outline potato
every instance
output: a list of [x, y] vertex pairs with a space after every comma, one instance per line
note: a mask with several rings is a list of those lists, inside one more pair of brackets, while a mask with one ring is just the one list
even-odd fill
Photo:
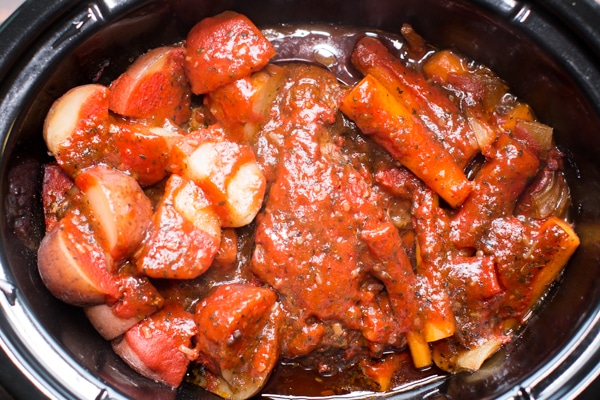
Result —
[[90, 306], [104, 303], [107, 296], [118, 297], [118, 288], [110, 271], [114, 262], [106, 254], [93, 237], [93, 233], [83, 217], [79, 213], [70, 212], [44, 237], [38, 250], [38, 268], [42, 280], [50, 292], [56, 297], [66, 303], [79, 306]]
[[150, 119], [160, 124], [166, 119], [178, 124], [182, 124], [190, 118], [191, 112], [190, 106], [191, 98], [191, 91], [183, 69], [184, 55], [184, 49], [180, 47], [163, 46], [152, 50], [141, 56], [129, 67], [127, 71], [119, 76], [110, 86], [109, 107], [112, 111], [123, 116], [144, 119]]
[[84, 211], [89, 217], [98, 242], [115, 260], [120, 260], [125, 258], [137, 248], [143, 239], [146, 229], [150, 223], [152, 215], [152, 208], [151, 203], [135, 180], [129, 175], [106, 166], [98, 165], [85, 170], [76, 178], [75, 183], [85, 197]]

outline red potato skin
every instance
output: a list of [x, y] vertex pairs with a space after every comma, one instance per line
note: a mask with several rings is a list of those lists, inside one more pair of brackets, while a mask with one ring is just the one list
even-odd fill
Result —
[[[196, 227], [193, 222], [186, 219], [173, 205], [173, 199], [185, 185], [194, 185], [194, 183], [173, 174], [168, 180], [163, 200], [158, 205], [146, 234], [143, 244], [134, 256], [137, 270], [141, 274], [154, 278], [181, 279], [193, 279], [204, 273], [210, 266], [220, 246], [220, 238], [213, 235]], [[195, 189], [196, 202], [200, 198], [205, 200], [204, 194], [200, 188]]]
[[[83, 208], [84, 212], [88, 214], [97, 242], [116, 260], [122, 260], [131, 254], [139, 245], [144, 237], [146, 229], [150, 223], [152, 216], [152, 206], [150, 201], [145, 195], [138, 183], [130, 176], [120, 171], [101, 165], [85, 169], [75, 180], [75, 184], [87, 198]], [[90, 190], [99, 189], [108, 202], [113, 221], [106, 221], [107, 216], [90, 205]], [[116, 239], [113, 244], [104, 231], [104, 222], [116, 225]]]
[[158, 312], [146, 318], [127, 331], [122, 339], [113, 342], [113, 349], [120, 356], [135, 370], [144, 376], [173, 387], [179, 387], [186, 373], [189, 363], [197, 357], [197, 353], [191, 348], [191, 341], [197, 330], [194, 320], [194, 315], [184, 310], [180, 304], [170, 303]]
[[150, 119], [161, 125], [166, 118], [177, 124], [185, 123], [191, 116], [190, 104], [191, 100], [191, 91], [183, 67], [185, 55], [183, 47], [166, 47], [154, 49], [138, 58], [129, 68], [126, 72], [119, 76], [110, 86], [109, 107], [112, 111], [123, 116], [141, 119]]
[[55, 225], [53, 229], [47, 233], [42, 241], [38, 250], [38, 265], [39, 273], [45, 285], [54, 296], [68, 304], [79, 306], [88, 306], [102, 304], [109, 298], [118, 298], [119, 294], [118, 287], [110, 271], [112, 267], [112, 260], [97, 243], [86, 219], [78, 211], [71, 211]]
[[106, 304], [100, 304], [98, 305], [90, 306], [84, 308], [84, 312], [90, 323], [99, 334], [106, 340], [112, 340], [120, 336], [126, 332], [141, 320], [135, 317], [125, 319], [117, 317], [114, 313], [112, 307]]
[[205, 94], [263, 68], [276, 53], [272, 44], [267, 40], [259, 29], [245, 16], [231, 11], [227, 11], [212, 17], [206, 18], [198, 23], [189, 31], [186, 42], [185, 61], [185, 70], [194, 94]]

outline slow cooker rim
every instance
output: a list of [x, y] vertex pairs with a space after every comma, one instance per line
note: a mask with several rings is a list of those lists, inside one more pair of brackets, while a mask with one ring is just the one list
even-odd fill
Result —
[[[28, 0], [19, 9], [15, 15], [0, 28], [0, 46], [4, 41], [13, 43], [8, 48], [7, 56], [0, 60], [0, 82], [4, 82], [6, 77], [28, 47], [42, 38], [50, 25], [58, 23], [73, 23], [67, 19], [72, 15], [80, 15], [81, 10], [89, 6], [77, 0]], [[600, 374], [600, 367], [598, 363], [600, 359], [600, 339], [594, 339], [600, 329], [593, 326], [598, 324], [598, 307], [593, 319], [578, 330], [580, 337], [572, 339], [580, 344], [587, 343], [586, 349], [580, 353], [587, 356], [587, 365], [592, 366], [594, 360], [596, 365], [592, 367], [582, 380], [567, 393], [561, 392], [559, 397], [577, 395], [588, 384]], [[14, 351], [20, 351], [19, 346], [7, 345], [7, 342], [13, 343], [18, 337], [8, 337], [16, 332], [9, 322], [10, 316], [6, 311], [5, 307], [13, 307], [20, 302], [20, 294], [12, 288], [9, 281], [8, 285], [2, 288], [7, 301], [2, 300], [2, 317], [0, 323], [3, 328], [8, 327], [8, 335], [3, 332], [0, 336], [0, 344], [6, 352], [12, 353], [13, 361], [21, 364], [29, 378], [44, 377], [37, 371], [32, 372], [26, 369], [27, 357], [16, 357]], [[99, 0], [95, 3], [100, 7], [101, 13], [104, 18], [103, 23], [108, 23], [129, 9], [153, 2], [152, 0], [129, 1], [118, 4], [110, 0]], [[551, 387], [552, 382], [546, 382], [547, 378], [555, 380], [552, 374], [545, 376], [536, 376], [532, 374], [529, 379], [529, 385], [524, 381], [520, 389], [529, 392], [537, 385]], [[41, 383], [37, 382], [47, 394], [59, 393], [64, 397], [63, 387], [58, 390], [54, 387], [50, 389]], [[498, 7], [498, 2], [491, 0], [475, 0], [474, 3], [485, 4], [490, 8]], [[549, 1], [546, 8], [554, 12], [560, 13], [561, 8], [556, 5], [561, 2]], [[28, 14], [35, 11], [40, 17], [34, 23], [24, 24], [25, 20], [30, 21]], [[103, 393], [102, 383], [95, 376], [88, 377], [93, 379], [93, 385], [98, 384], [99, 393]], [[21, 304], [24, 315], [28, 318], [33, 318], [27, 312], [25, 305]], [[567, 359], [573, 354], [562, 354], [552, 359], [562, 358]], [[573, 17], [569, 22], [580, 21], [579, 17]], [[593, 40], [586, 39], [586, 43], [594, 43]], [[0, 93], [4, 93], [4, 88], [0, 86]], [[595, 347], [595, 353], [591, 353], [591, 347]], [[39, 329], [41, 328], [32, 323], [32, 327]], [[578, 37], [582, 32], [574, 32]], [[559, 398], [549, 394], [549, 398]], [[54, 342], [54, 347], [59, 350]], [[592, 49], [593, 53], [598, 49]]]

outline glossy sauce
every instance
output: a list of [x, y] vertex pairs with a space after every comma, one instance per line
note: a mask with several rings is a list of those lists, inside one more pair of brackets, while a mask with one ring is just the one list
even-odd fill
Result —
[[[282, 331], [282, 361], [261, 393], [279, 395], [323, 396], [382, 389], [363, 374], [370, 368], [376, 369], [377, 361], [369, 362], [371, 356], [389, 358], [385, 351], [388, 347], [401, 348], [405, 345], [402, 333], [414, 324], [407, 316], [415, 314], [415, 310], [406, 310], [415, 280], [411, 266], [415, 248], [403, 245], [401, 233], [394, 225], [393, 219], [410, 220], [408, 203], [391, 197], [380, 189], [373, 178], [374, 172], [397, 164], [390, 156], [370, 139], [363, 136], [337, 112], [337, 105], [348, 86], [356, 83], [361, 76], [350, 63], [350, 55], [356, 42], [365, 32], [334, 26], [287, 26], [263, 30], [276, 47], [277, 54], [273, 62], [288, 69], [287, 97], [279, 103], [277, 127], [266, 125], [255, 140], [255, 150], [266, 171], [271, 164], [275, 168], [267, 178], [270, 185], [265, 210], [249, 228], [243, 228], [238, 239], [239, 248], [236, 267], [223, 274], [213, 268], [201, 279], [204, 283], [198, 287], [218, 285], [218, 281], [247, 282], [255, 279], [248, 269], [279, 292], [285, 316]], [[399, 390], [405, 384], [434, 379], [444, 375], [436, 368], [414, 369], [408, 353], [395, 354], [395, 374], [390, 389]], [[383, 39], [405, 57], [402, 39], [378, 32], [367, 34]], [[391, 277], [368, 268], [382, 262], [386, 263]], [[282, 139], [268, 146], [260, 143], [269, 140], [269, 133]], [[331, 350], [324, 356], [311, 352], [318, 348]], [[364, 322], [365, 315], [371, 315], [370, 321]], [[388, 293], [400, 294], [401, 299]]]

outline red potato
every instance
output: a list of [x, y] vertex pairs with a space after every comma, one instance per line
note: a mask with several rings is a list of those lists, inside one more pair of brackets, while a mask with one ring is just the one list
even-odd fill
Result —
[[206, 366], [209, 372], [206, 377], [206, 389], [222, 397], [230, 399], [246, 399], [257, 393], [264, 385], [277, 361], [279, 342], [278, 328], [280, 315], [276, 302], [276, 294], [270, 289], [238, 284], [220, 286], [197, 306], [195, 316], [198, 329], [197, 339], [198, 361]]
[[117, 339], [112, 343], [113, 349], [132, 369], [144, 376], [172, 387], [176, 387], [180, 385], [186, 373], [190, 361], [196, 359], [197, 353], [191, 346], [191, 339], [197, 332], [193, 314], [186, 312], [180, 304], [173, 303], [167, 305], [158, 312], [146, 318], [128, 330], [122, 338]]
[[218, 122], [227, 130], [229, 137], [233, 137], [237, 143], [250, 143], [260, 128], [267, 120], [272, 104], [280, 90], [287, 75], [287, 69], [275, 65], [269, 64], [262, 70], [217, 89], [205, 96], [204, 103]]
[[242, 145], [231, 141], [224, 138], [224, 134], [220, 127], [212, 126], [207, 129], [197, 131], [183, 138], [174, 146], [171, 156], [171, 170], [193, 181], [204, 190], [214, 206], [223, 227], [239, 227], [249, 224], [254, 218], [261, 207], [266, 188], [266, 179], [259, 168], [252, 150], [248, 145]]
[[127, 172], [136, 179], [141, 186], [149, 186], [159, 182], [166, 177], [171, 148], [176, 140], [182, 136], [178, 128], [171, 124], [167, 123], [163, 126], [149, 126], [141, 123], [122, 120], [118, 120], [112, 123], [110, 127], [111, 141], [115, 150], [113, 160], [110, 164], [117, 169]]
[[57, 162], [71, 177], [75, 177], [83, 168], [95, 164], [104, 157], [106, 150], [105, 143], [108, 137], [109, 115], [108, 103], [109, 91], [106, 87], [96, 84], [89, 84], [73, 88], [54, 102], [45, 119], [43, 130], [44, 139], [49, 150], [56, 158]]
[[183, 69], [184, 57], [184, 49], [180, 47], [165, 46], [154, 49], [141, 56], [122, 74], [110, 85], [109, 108], [115, 113], [129, 117], [154, 120], [157, 124], [162, 124], [165, 118], [177, 124], [182, 124], [190, 118], [191, 112], [190, 106], [191, 98], [191, 90]]
[[143, 244], [134, 256], [138, 272], [153, 278], [190, 279], [198, 277], [209, 268], [219, 248], [220, 242], [220, 222], [212, 206], [201, 189], [191, 181], [176, 175], [171, 175], [166, 184], [164, 197], [158, 205], [146, 234]]
[[91, 323], [100, 334], [107, 340], [111, 340], [123, 334], [132, 327], [147, 316], [152, 314], [162, 308], [164, 301], [162, 296], [146, 277], [141, 277], [133, 275], [130, 271], [130, 264], [127, 264], [121, 268], [115, 278], [119, 288], [120, 296], [117, 301], [85, 308], [85, 313]]
[[75, 210], [70, 210], [43, 239], [38, 250], [38, 265], [39, 273], [45, 285], [54, 296], [66, 303], [79, 306], [88, 306], [102, 304], [109, 298], [119, 298], [118, 286], [110, 272], [112, 269], [113, 261], [98, 244], [91, 229], [85, 217]]
[[84, 308], [84, 312], [91, 324], [102, 337], [107, 340], [112, 340], [122, 335], [141, 320], [141, 319], [136, 316], [128, 318], [120, 318], [114, 314], [112, 307], [106, 304], [100, 304]]
[[150, 201], [145, 195], [138, 183], [130, 176], [120, 171], [101, 165], [85, 169], [75, 180], [76, 185], [81, 191], [85, 199], [83, 212], [88, 215], [97, 241], [114, 260], [123, 260], [132, 253], [141, 243], [152, 216], [152, 207]]
[[205, 94], [263, 68], [276, 53], [272, 44], [267, 40], [259, 29], [245, 16], [231, 11], [227, 11], [212, 17], [206, 18], [198, 23], [189, 31], [186, 42], [185, 61], [185, 70], [194, 94]]

